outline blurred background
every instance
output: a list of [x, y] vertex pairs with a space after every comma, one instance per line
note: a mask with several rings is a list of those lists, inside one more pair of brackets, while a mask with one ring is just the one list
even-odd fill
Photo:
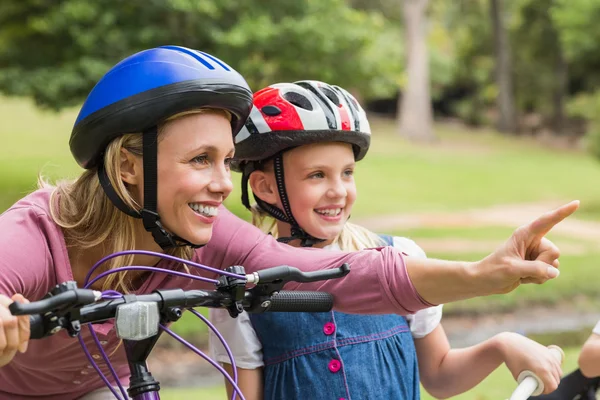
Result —
[[[432, 257], [474, 260], [486, 255], [508, 237], [514, 228], [571, 199], [581, 199], [582, 206], [575, 216], [559, 226], [549, 236], [562, 248], [561, 277], [540, 287], [526, 286], [507, 296], [492, 296], [446, 306], [443, 323], [454, 346], [470, 345], [503, 330], [521, 332], [546, 344], [557, 343], [567, 350], [566, 372], [574, 369], [579, 348], [600, 316], [597, 264], [600, 235], [600, 77], [600, 2], [589, 0], [201, 0], [1, 0], [0, 15], [0, 213], [35, 187], [38, 173], [52, 180], [74, 178], [80, 171], [69, 154], [68, 138], [79, 107], [92, 86], [112, 65], [134, 52], [164, 44], [182, 45], [214, 54], [242, 73], [255, 91], [271, 83], [313, 78], [342, 86], [354, 93], [368, 111], [373, 130], [372, 150], [356, 171], [359, 197], [352, 219], [376, 231], [411, 237]], [[221, 377], [197, 357], [164, 337], [152, 360], [153, 371], [165, 388], [164, 398], [224, 399]], [[458, 399], [487, 399], [507, 397], [516, 384], [502, 367], [478, 387]], [[193, 318], [185, 318], [176, 324], [177, 331], [201, 347], [206, 347], [206, 328]], [[248, 218], [239, 201], [239, 177], [234, 175], [236, 189], [226, 204], [239, 215]]]

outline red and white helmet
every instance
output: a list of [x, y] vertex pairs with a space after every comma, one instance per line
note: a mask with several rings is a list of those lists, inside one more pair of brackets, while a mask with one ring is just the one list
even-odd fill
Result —
[[356, 162], [366, 155], [370, 143], [371, 131], [365, 112], [353, 96], [345, 89], [322, 82], [305, 80], [292, 83], [280, 83], [269, 86], [255, 93], [253, 97], [253, 107], [245, 125], [235, 137], [235, 169], [241, 170], [246, 162], [265, 160], [289, 148], [312, 143], [336, 141], [353, 144]]

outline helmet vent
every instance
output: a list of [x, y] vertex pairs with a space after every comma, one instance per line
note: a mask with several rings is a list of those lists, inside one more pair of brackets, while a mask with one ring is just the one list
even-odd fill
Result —
[[292, 104], [300, 108], [307, 109], [305, 110], [312, 111], [313, 107], [309, 99], [305, 96], [299, 93], [295, 92], [285, 92], [282, 96], [283, 98]]
[[272, 105], [268, 105], [263, 107], [262, 106], [261, 110], [265, 115], [272, 116], [276, 116], [280, 114], [281, 114], [281, 110], [279, 107]]
[[340, 105], [340, 101], [338, 96], [330, 89], [326, 87], [319, 87], [320, 91], [331, 101], [337, 106], [339, 107]]

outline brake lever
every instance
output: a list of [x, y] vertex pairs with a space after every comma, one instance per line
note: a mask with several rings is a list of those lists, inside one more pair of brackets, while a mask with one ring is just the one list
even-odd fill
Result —
[[[45, 330], [50, 335], [55, 333], [64, 328], [68, 331], [69, 335], [73, 337], [78, 335], [81, 329], [80, 318], [80, 308], [85, 305], [93, 303], [101, 298], [101, 293], [99, 292], [87, 289], [78, 289], [76, 281], [69, 281], [57, 285], [44, 297], [39, 302], [59, 303], [51, 309], [45, 312], [35, 308], [35, 303], [22, 303], [14, 302], [8, 307], [13, 315], [38, 314], [44, 321]], [[69, 300], [60, 305], [60, 299], [66, 296]]]
[[289, 266], [279, 266], [258, 271], [246, 276], [248, 283], [261, 284], [266, 284], [271, 283], [283, 286], [285, 283], [292, 282], [306, 283], [340, 278], [346, 276], [350, 271], [349, 263], [345, 263], [337, 268], [307, 272], [303, 272], [297, 268]]
[[248, 290], [247, 300], [252, 300], [245, 308], [249, 313], [263, 308], [263, 302], [269, 301], [272, 296], [282, 290], [284, 285], [289, 282], [313, 282], [340, 278], [346, 276], [350, 271], [350, 266], [345, 263], [338, 268], [305, 273], [296, 268], [288, 266], [280, 266], [256, 272], [247, 276], [248, 282], [257, 284], [254, 288]]

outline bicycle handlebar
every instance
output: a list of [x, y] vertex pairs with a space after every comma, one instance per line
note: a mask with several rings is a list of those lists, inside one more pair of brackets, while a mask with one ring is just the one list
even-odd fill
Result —
[[291, 281], [310, 282], [341, 277], [349, 273], [349, 266], [345, 263], [341, 268], [305, 273], [293, 267], [283, 266], [262, 270], [246, 276], [246, 282], [258, 283], [255, 288], [244, 290], [242, 299], [237, 299], [235, 289], [230, 287], [210, 291], [204, 290], [187, 290], [180, 289], [158, 290], [150, 294], [136, 295], [125, 295], [124, 297], [98, 302], [103, 296], [99, 291], [77, 288], [75, 281], [58, 285], [46, 298], [28, 304], [15, 302], [8, 307], [13, 315], [30, 315], [31, 339], [39, 339], [53, 334], [66, 327], [72, 335], [78, 334], [81, 324], [102, 322], [115, 317], [118, 307], [127, 303], [135, 302], [156, 303], [159, 311], [163, 313], [174, 307], [183, 308], [204, 307], [219, 308], [229, 308], [235, 305], [237, 300], [243, 309], [250, 312], [329, 312], [333, 306], [333, 295], [323, 292], [264, 290], [272, 283], [282, 283]]

